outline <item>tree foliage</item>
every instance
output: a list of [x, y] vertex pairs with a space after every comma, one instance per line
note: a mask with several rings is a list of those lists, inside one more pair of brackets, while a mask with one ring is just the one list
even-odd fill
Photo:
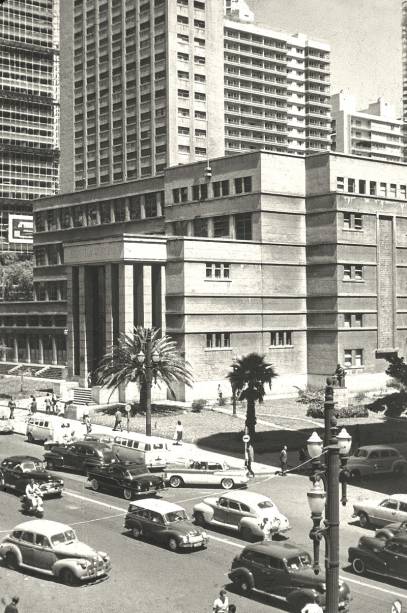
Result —
[[33, 265], [32, 258], [20, 254], [9, 253], [0, 255], [0, 286], [2, 299], [6, 301], [23, 300], [32, 300], [33, 296]]
[[386, 374], [394, 379], [404, 388], [404, 391], [407, 391], [407, 365], [404, 360], [404, 358], [394, 354], [386, 358], [389, 364], [388, 368], [385, 370]]
[[262, 402], [265, 395], [265, 386], [268, 385], [271, 390], [272, 381], [277, 375], [272, 365], [266, 362], [264, 355], [253, 352], [235, 360], [227, 377], [229, 379], [232, 389], [238, 396], [239, 400], [245, 400], [247, 408], [246, 411], [246, 426], [251, 439], [254, 440], [255, 434], [255, 427], [257, 422], [256, 415], [256, 402]]

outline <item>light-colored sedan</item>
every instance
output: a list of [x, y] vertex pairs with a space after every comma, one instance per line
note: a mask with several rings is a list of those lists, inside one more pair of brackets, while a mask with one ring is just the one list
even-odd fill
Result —
[[280, 513], [276, 505], [267, 496], [250, 491], [235, 490], [218, 497], [209, 497], [194, 506], [193, 514], [195, 521], [198, 525], [214, 525], [231, 529], [236, 531], [245, 539], [251, 541], [258, 541], [270, 538], [276, 534], [282, 534], [291, 528], [287, 517]]
[[224, 489], [229, 490], [236, 486], [247, 485], [248, 479], [245, 469], [236, 468], [232, 468], [225, 463], [205, 460], [191, 460], [184, 465], [172, 466], [167, 467], [164, 476], [165, 481], [167, 481], [171, 487], [177, 488], [186, 485], [220, 486]]
[[354, 509], [353, 517], [359, 517], [359, 522], [361, 527], [376, 526], [380, 527], [395, 522], [401, 522], [407, 520], [407, 494], [394, 494], [386, 497], [380, 502], [367, 500], [353, 505]]
[[96, 551], [89, 546], [82, 542], [78, 541], [75, 531], [69, 526], [58, 522], [37, 519], [25, 522], [16, 526], [0, 545], [0, 558], [4, 559], [6, 566], [11, 569], [33, 570], [51, 576], [57, 577], [69, 586], [81, 582], [95, 580], [109, 573], [111, 568], [110, 558], [106, 553]]

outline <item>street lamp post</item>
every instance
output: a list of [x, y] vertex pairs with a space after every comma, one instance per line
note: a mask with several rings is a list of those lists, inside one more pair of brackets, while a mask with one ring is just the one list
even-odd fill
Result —
[[146, 391], [146, 435], [151, 437], [151, 394], [153, 378], [153, 367], [160, 361], [160, 357], [157, 351], [152, 351], [151, 329], [149, 329], [146, 336], [145, 351], [141, 350], [137, 355], [137, 360], [141, 367], [144, 367], [144, 371]]
[[[307, 495], [313, 523], [310, 535], [314, 545], [314, 571], [317, 575], [320, 571], [319, 562], [319, 548], [321, 540], [325, 538], [326, 550], [325, 560], [326, 576], [326, 613], [338, 613], [339, 601], [339, 482], [342, 486], [342, 505], [346, 505], [346, 484], [348, 476], [346, 464], [352, 441], [350, 436], [344, 428], [337, 435], [336, 421], [334, 409], [332, 380], [328, 377], [325, 392], [324, 414], [325, 422], [324, 444], [315, 431], [307, 442], [308, 453], [312, 459], [313, 469], [312, 481], [314, 486]], [[325, 510], [324, 527], [320, 527], [324, 506]], [[320, 459], [322, 455], [326, 455], [326, 466], [322, 465]], [[324, 489], [320, 486], [322, 481]]]

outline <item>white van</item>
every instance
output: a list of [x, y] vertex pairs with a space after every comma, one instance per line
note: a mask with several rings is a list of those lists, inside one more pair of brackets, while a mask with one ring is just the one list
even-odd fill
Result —
[[142, 462], [150, 468], [159, 469], [165, 469], [170, 451], [167, 440], [153, 436], [149, 437], [140, 433], [132, 432], [126, 433], [122, 432], [114, 438], [113, 446], [113, 450], [121, 460], [128, 461]]
[[71, 433], [75, 428], [75, 424], [64, 418], [47, 414], [36, 414], [28, 418], [26, 432], [27, 438], [29, 442], [39, 441], [43, 442], [48, 441], [52, 441], [62, 443], [71, 439]]

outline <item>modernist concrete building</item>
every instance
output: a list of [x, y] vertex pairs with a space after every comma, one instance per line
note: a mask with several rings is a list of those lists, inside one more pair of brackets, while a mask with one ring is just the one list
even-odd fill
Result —
[[234, 357], [254, 350], [265, 354], [280, 374], [273, 385], [273, 393], [293, 392], [295, 386], [322, 383], [340, 361], [347, 369], [351, 390], [382, 386], [386, 354], [398, 351], [405, 356], [407, 331], [407, 182], [404, 164], [387, 163], [340, 154], [327, 153], [306, 157], [265, 152], [253, 152], [209, 160], [211, 176], [207, 173], [207, 161], [167, 168], [163, 176], [42, 199], [35, 203], [35, 302], [17, 315], [5, 314], [0, 320], [0, 340], [12, 348], [13, 363], [68, 367], [68, 377], [85, 386], [96, 364], [120, 331], [130, 331], [134, 324], [160, 327], [176, 339], [180, 349], [193, 367], [196, 379], [194, 389], [179, 390], [180, 397], [215, 397], [218, 383], [226, 387], [225, 375]]
[[64, 0], [61, 16], [64, 27], [61, 40], [62, 142], [63, 192], [161, 174], [166, 167], [253, 149], [303, 154], [330, 148], [329, 47], [300, 35], [292, 36], [250, 23], [252, 16], [245, 3], [234, 1], [224, 6], [221, 0], [126, 0]]
[[353, 96], [342, 91], [332, 97], [332, 150], [375, 159], [393, 162], [403, 162], [403, 121], [397, 118], [395, 110], [380, 97], [376, 102], [369, 104], [366, 110], [357, 110], [356, 100]]
[[1, 5], [0, 20], [0, 92], [1, 100], [0, 119], [0, 251], [11, 251], [24, 252], [32, 250], [32, 205], [31, 200], [42, 196], [55, 194], [58, 189], [59, 103], [59, 0], [28, 0], [24, 1], [10, 0]]

